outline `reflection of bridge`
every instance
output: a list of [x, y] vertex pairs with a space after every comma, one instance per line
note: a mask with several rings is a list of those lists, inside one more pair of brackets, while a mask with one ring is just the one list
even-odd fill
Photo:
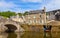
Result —
[[5, 32], [3, 31], [9, 30], [17, 32], [22, 31], [23, 31], [25, 30], [21, 27], [19, 22], [16, 22], [9, 19], [0, 18], [0, 31]]
[[0, 33], [0, 38], [21, 38], [21, 37], [24, 33], [25, 32], [21, 32], [19, 33]]

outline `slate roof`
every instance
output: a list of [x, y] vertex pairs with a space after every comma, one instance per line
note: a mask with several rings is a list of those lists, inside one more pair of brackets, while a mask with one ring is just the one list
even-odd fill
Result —
[[48, 11], [47, 13], [49, 14], [50, 13], [55, 14], [58, 10], [60, 13], [60, 9], [55, 9], [57, 10]]
[[29, 14], [33, 14], [44, 13], [44, 10], [32, 10], [34, 11], [29, 11]]

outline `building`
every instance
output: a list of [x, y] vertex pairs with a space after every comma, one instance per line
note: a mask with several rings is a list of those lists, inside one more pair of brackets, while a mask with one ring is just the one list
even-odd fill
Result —
[[54, 10], [46, 12], [48, 13], [47, 17], [48, 16], [49, 23], [48, 21], [47, 25], [51, 25], [52, 27], [52, 29], [50, 30], [55, 31], [60, 31], [60, 9], [56, 10]]
[[27, 24], [32, 25], [39, 25], [47, 23], [46, 22], [46, 18], [45, 9], [44, 11], [45, 7], [43, 10], [37, 10], [29, 11], [28, 15], [25, 16], [25, 20]]
[[59, 21], [60, 19], [60, 9], [56, 10], [54, 10], [46, 12], [49, 14], [46, 16], [50, 17], [47, 19], [51, 20], [55, 20]]

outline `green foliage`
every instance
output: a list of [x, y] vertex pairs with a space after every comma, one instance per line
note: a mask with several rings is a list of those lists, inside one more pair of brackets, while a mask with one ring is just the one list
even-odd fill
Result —
[[[7, 11], [5, 12], [0, 12], [0, 16], [2, 16], [6, 18], [9, 18], [11, 16], [16, 16], [16, 13], [15, 12]], [[24, 12], [26, 13], [23, 13], [24, 16], [28, 14], [28, 11]], [[22, 13], [18, 13], [19, 16], [22, 16]]]
[[11, 16], [15, 16], [17, 14], [14, 12], [7, 11], [5, 12], [0, 12], [0, 16], [7, 17], [9, 18]]
[[30, 12], [27, 11], [23, 13], [18, 13], [20, 17], [21, 16], [23, 15], [24, 16], [28, 14]]
[[22, 16], [22, 13], [18, 13], [19, 16]]
[[26, 15], [30, 12], [26, 11], [23, 15], [25, 16]]

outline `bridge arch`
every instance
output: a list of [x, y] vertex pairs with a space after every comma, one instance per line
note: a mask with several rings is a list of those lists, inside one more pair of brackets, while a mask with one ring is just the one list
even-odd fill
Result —
[[4, 26], [8, 28], [5, 32], [13, 32], [18, 29], [17, 28], [15, 25], [11, 24], [5, 24]]
[[[21, 23], [19, 22], [14, 21], [9, 19], [2, 18], [1, 20], [0, 18], [0, 30], [1, 32], [5, 32], [7, 30], [13, 30], [15, 32], [26, 31], [21, 27]], [[12, 27], [13, 27], [13, 28], [12, 29]]]

